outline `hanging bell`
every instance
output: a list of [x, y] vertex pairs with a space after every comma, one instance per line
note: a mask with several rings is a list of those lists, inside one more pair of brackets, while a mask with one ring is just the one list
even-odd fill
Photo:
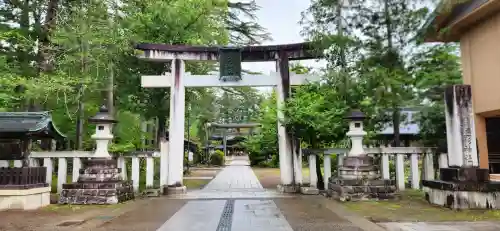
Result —
[[219, 60], [220, 80], [225, 82], [226, 81], [237, 81], [241, 80], [241, 59], [242, 61], [241, 54], [241, 48], [235, 47], [220, 47], [219, 50]]

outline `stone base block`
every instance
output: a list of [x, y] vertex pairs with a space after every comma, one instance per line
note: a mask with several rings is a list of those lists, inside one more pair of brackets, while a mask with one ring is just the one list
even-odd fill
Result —
[[463, 168], [453, 167], [448, 168], [440, 168], [440, 180], [444, 181], [461, 182], [488, 182], [490, 179], [489, 169], [485, 169], [474, 167]]
[[311, 187], [301, 187], [300, 190], [301, 194], [308, 195], [318, 195], [319, 193], [319, 189]]
[[423, 187], [425, 194], [426, 199], [429, 203], [446, 207], [453, 209], [500, 209], [500, 191], [496, 192], [465, 191], [456, 191], [440, 189], [437, 188]]
[[366, 170], [358, 169], [352, 169], [344, 167], [339, 169], [341, 179], [352, 180], [363, 179], [372, 180], [379, 179], [380, 177], [378, 170], [372, 170], [364, 169]]
[[[78, 188], [63, 189], [60, 196], [58, 203], [61, 204], [81, 204], [79, 205], [88, 204], [115, 204], [129, 200], [134, 199], [134, 194], [132, 186], [128, 185], [124, 186], [115, 188], [97, 188], [76, 189]], [[68, 188], [67, 184], [65, 188]]]
[[28, 210], [32, 210], [40, 208], [46, 206], [50, 204], [50, 195], [51, 187], [39, 187], [41, 188], [19, 189], [4, 189], [0, 190], [0, 210], [17, 209]]
[[184, 194], [188, 191], [187, 190], [186, 186], [166, 186], [168, 187], [164, 187], [164, 194], [169, 195]]
[[392, 180], [365, 180], [335, 179], [331, 179], [328, 185], [327, 196], [328, 196], [341, 201], [346, 201], [369, 200], [369, 199], [380, 200], [394, 199], [398, 196], [396, 193], [396, 186]]
[[115, 204], [135, 198], [132, 181], [123, 181], [120, 174], [122, 170], [117, 167], [117, 160], [104, 158], [96, 158], [83, 161], [84, 168], [79, 170], [80, 174], [77, 183], [63, 184], [63, 189], [60, 195], [58, 203], [61, 204], [77, 204], [81, 205], [86, 204]]
[[300, 192], [300, 187], [299, 187], [295, 185], [283, 185], [281, 184], [277, 186], [277, 191], [281, 193], [296, 193]]
[[[464, 171], [456, 173], [450, 173], [451, 171], [445, 170], [450, 174], [446, 176], [441, 175], [441, 178], [448, 178], [459, 179], [454, 181], [434, 180], [423, 180], [422, 183], [428, 203], [439, 205], [453, 209], [500, 209], [500, 182], [492, 181], [484, 181], [484, 177], [479, 177], [471, 175], [467, 175], [469, 180], [459, 181], [457, 180], [464, 179]], [[469, 179], [477, 179], [473, 181]]]

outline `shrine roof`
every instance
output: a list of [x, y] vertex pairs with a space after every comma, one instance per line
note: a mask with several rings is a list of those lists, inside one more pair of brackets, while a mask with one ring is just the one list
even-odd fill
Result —
[[[226, 141], [230, 143], [235, 142], [240, 142], [246, 140], [246, 137], [244, 136], [239, 136], [230, 135], [226, 136]], [[209, 140], [218, 140], [222, 141], [224, 138], [224, 136], [220, 135], [213, 135], [209, 137]]]
[[[287, 52], [289, 60], [300, 60], [321, 58], [323, 56], [320, 51], [316, 48], [312, 42], [305, 42], [301, 43], [272, 45], [246, 46], [241, 47], [242, 55], [242, 61], [250, 62], [257, 61], [273, 61], [277, 59], [277, 54], [280, 52]], [[177, 54], [188, 54], [192, 56], [196, 56], [196, 60], [218, 60], [219, 50], [224, 46], [208, 46], [186, 45], [154, 44], [145, 43], [135, 45], [135, 49], [143, 51], [145, 54], [140, 55], [139, 58], [154, 60], [159, 58], [161, 55], [168, 56], [164, 53]]]
[[28, 138], [37, 139], [44, 138], [63, 139], [67, 137], [59, 131], [53, 123], [51, 114], [47, 111], [43, 112], [0, 112], [0, 139], [15, 139]]
[[259, 127], [262, 125], [258, 123], [237, 123], [221, 124], [213, 123], [212, 122], [211, 127], [220, 128], [250, 128]]
[[459, 40], [461, 34], [462, 34], [468, 30], [478, 22], [494, 14], [500, 10], [500, 5], [498, 0], [442, 0], [428, 18], [425, 23], [420, 33], [422, 34], [427, 42], [455, 42]]

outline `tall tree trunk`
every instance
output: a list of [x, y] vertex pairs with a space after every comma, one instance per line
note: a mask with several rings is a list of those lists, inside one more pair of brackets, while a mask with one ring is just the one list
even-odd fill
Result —
[[83, 87], [81, 83], [79, 87], [78, 85], [79, 90], [78, 107], [77, 111], [76, 126], [75, 149], [80, 151], [83, 147], [83, 122], [84, 114], [83, 95]]
[[47, 6], [45, 18], [45, 22], [41, 28], [41, 33], [39, 39], [40, 43], [39, 48], [39, 63], [38, 67], [39, 69], [39, 73], [44, 72], [50, 71], [53, 67], [51, 62], [52, 56], [50, 49], [51, 44], [50, 37], [57, 23], [57, 15], [59, 8], [59, 4], [60, 0], [49, 0]]
[[[341, 44], [339, 58], [340, 72], [343, 74], [341, 75], [343, 87], [341, 94], [345, 101], [347, 105], [352, 105], [352, 103], [349, 98], [347, 93], [347, 89], [349, 88], [349, 81], [346, 73], [346, 65], [347, 67], [346, 61], [345, 44]], [[337, 36], [342, 39], [344, 35], [343, 20], [342, 14], [343, 8], [343, 0], [338, 0], [336, 12], [337, 16]]]
[[316, 173], [318, 177], [317, 182], [317, 186], [319, 190], [324, 190], [324, 181], [321, 169], [320, 156], [318, 155], [316, 155], [316, 160], [317, 158], [316, 165]]
[[392, 116], [393, 120], [394, 136], [394, 145], [395, 147], [399, 147], [401, 142], [400, 139], [400, 128], [401, 116], [399, 108], [396, 106], [393, 107], [393, 112]]
[[114, 67], [113, 63], [110, 63], [109, 66], [110, 73], [109, 74], [107, 86], [107, 107], [109, 111], [110, 115], [114, 115], [115, 111], [114, 104]]
[[[52, 60], [51, 43], [50, 38], [55, 27], [57, 23], [57, 15], [59, 8], [59, 4], [60, 0], [48, 0], [47, 7], [44, 24], [40, 27], [39, 41], [40, 41], [38, 57], [38, 67], [37, 74], [38, 78], [42, 73], [50, 72], [53, 68]], [[28, 105], [28, 111], [40, 111], [42, 108], [42, 105], [34, 99], [30, 99]], [[49, 146], [52, 140], [48, 139], [43, 139], [41, 142], [42, 147]], [[39, 18], [37, 13], [35, 13], [36, 9], [33, 9], [35, 24], [39, 24]], [[26, 7], [30, 8], [29, 1], [26, 0]], [[29, 26], [29, 14], [27, 17], [28, 22], [27, 23]], [[31, 141], [28, 147], [31, 149]], [[46, 109], [44, 104], [43, 109]], [[29, 152], [32, 150], [27, 151]]]
[[[317, 182], [317, 186], [319, 190], [324, 190], [324, 181], [321, 169], [321, 163], [320, 156], [316, 154], [313, 155], [316, 155], [316, 168]], [[311, 145], [311, 147], [314, 151], [314, 149], [318, 149], [318, 147], [316, 143], [317, 142], [313, 140], [315, 139], [310, 139], [312, 140]], [[312, 174], [311, 171], [310, 174]]]
[[[388, 64], [390, 69], [393, 70], [395, 67], [396, 60], [392, 60], [397, 57], [393, 55], [393, 45], [392, 36], [393, 32], [392, 27], [392, 21], [391, 16], [389, 10], [389, 0], [384, 0], [384, 12], [386, 28], [388, 48], [387, 54], [390, 59], [387, 59]], [[399, 148], [400, 144], [400, 113], [398, 105], [394, 103], [392, 110], [393, 111], [392, 116], [393, 127], [394, 139], [394, 146]], [[393, 90], [392, 94], [396, 94]]]
[[[337, 11], [337, 34], [339, 38], [342, 38], [344, 32], [342, 20], [343, 20], [342, 14], [343, 4], [343, 0], [338, 0]], [[340, 49], [340, 65], [343, 70], [346, 66], [346, 65], [345, 44], [344, 43]]]

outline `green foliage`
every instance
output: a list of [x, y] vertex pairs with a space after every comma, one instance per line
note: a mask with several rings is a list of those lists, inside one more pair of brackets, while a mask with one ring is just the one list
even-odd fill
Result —
[[454, 84], [459, 84], [461, 81], [461, 71], [459, 58], [457, 54], [457, 46], [452, 44], [447, 45], [431, 46], [426, 48], [418, 55], [413, 58], [413, 67], [412, 71], [415, 76], [416, 86], [418, 90], [417, 93], [420, 99], [428, 101], [422, 104], [421, 112], [417, 120], [420, 126], [421, 130], [420, 134], [425, 144], [437, 147], [446, 147], [446, 130], [444, 110], [444, 91], [447, 86]]
[[[166, 130], [169, 110], [169, 92], [164, 89], [145, 89], [140, 87], [140, 76], [148, 74], [158, 75], [166, 71], [164, 63], [154, 63], [138, 60], [133, 45], [137, 43], [164, 43], [175, 44], [224, 45], [238, 37], [254, 44], [265, 40], [267, 35], [264, 29], [252, 19], [258, 7], [254, 2], [247, 3], [209, 0], [175, 1], [161, 0], [157, 1], [149, 0], [110, 1], [106, 0], [78, 1], [57, 1], [8, 1], [0, 5], [0, 73], [3, 77], [0, 81], [0, 111], [51, 110], [56, 126], [73, 141], [77, 139], [76, 122], [79, 118], [83, 121], [83, 149], [92, 149], [95, 143], [90, 139], [95, 127], [85, 121], [106, 101], [113, 101], [115, 116], [120, 122], [113, 129], [115, 138], [111, 148], [112, 152], [122, 153], [141, 148], [150, 148], [142, 146], [141, 138], [153, 139], [151, 132], [146, 134], [140, 130], [140, 122], [158, 117], [160, 130]], [[218, 119], [219, 115], [211, 109], [218, 95], [211, 89], [189, 89], [186, 93], [188, 105], [192, 107], [190, 138], [198, 142], [206, 139], [204, 124]], [[186, 62], [186, 70], [194, 74], [205, 74], [215, 69], [213, 64], [198, 62]], [[250, 21], [239, 14], [250, 16]], [[49, 12], [57, 12], [52, 18]], [[108, 99], [110, 91], [115, 95]], [[83, 109], [78, 111], [79, 103]], [[255, 95], [248, 95], [253, 100]]]
[[[277, 116], [276, 93], [272, 91], [262, 102], [260, 106], [260, 110], [258, 115], [253, 120], [261, 124], [261, 127], [258, 133], [254, 135], [249, 137], [243, 144], [247, 151], [252, 165], [259, 165], [260, 163], [267, 162], [267, 160], [272, 158], [277, 159], [278, 154], [277, 125]], [[277, 163], [278, 161], [274, 161]]]
[[210, 155], [210, 164], [216, 166], [223, 166], [224, 164], [225, 159], [224, 158], [224, 153], [222, 151], [218, 150], [215, 151], [215, 152]]

